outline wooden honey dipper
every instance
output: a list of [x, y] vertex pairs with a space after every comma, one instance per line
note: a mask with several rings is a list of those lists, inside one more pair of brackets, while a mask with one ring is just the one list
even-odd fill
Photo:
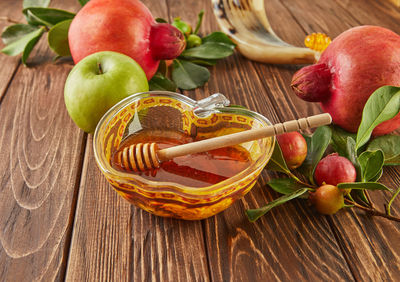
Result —
[[248, 130], [240, 132], [212, 138], [185, 144], [167, 148], [161, 150], [157, 150], [157, 143], [138, 143], [125, 148], [116, 154], [116, 164], [126, 171], [131, 171], [136, 172], [143, 171], [154, 168], [159, 168], [161, 162], [172, 159], [176, 157], [203, 152], [224, 147], [235, 145], [259, 139], [273, 136], [288, 132], [297, 131], [301, 129], [305, 129], [330, 124], [332, 120], [331, 116], [327, 113], [325, 113], [295, 120], [293, 120], [257, 129]]

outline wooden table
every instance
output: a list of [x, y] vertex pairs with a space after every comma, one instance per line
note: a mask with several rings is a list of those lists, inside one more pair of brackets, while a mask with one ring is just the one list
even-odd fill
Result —
[[[0, 55], [0, 281], [62, 280], [75, 281], [151, 281], [269, 281], [273, 280], [294, 281], [298, 280], [319, 281], [395, 281], [400, 279], [400, 224], [380, 218], [372, 218], [353, 210], [341, 211], [333, 216], [322, 216], [313, 211], [304, 200], [295, 200], [274, 210], [255, 223], [250, 223], [244, 213], [246, 209], [259, 207], [279, 196], [265, 185], [276, 174], [265, 171], [251, 192], [227, 210], [206, 220], [192, 222], [156, 217], [129, 204], [113, 191], [97, 167], [93, 156], [92, 137], [79, 130], [68, 116], [63, 99], [63, 86], [68, 73], [73, 67], [71, 61], [52, 62], [53, 54], [43, 39], [31, 55], [27, 68], [15, 57]], [[289, 86], [292, 75], [298, 67], [261, 64], [246, 60], [238, 53], [211, 68], [211, 79], [205, 87], [183, 93], [194, 99], [200, 99], [216, 92], [224, 93], [233, 103], [243, 105], [262, 114], [274, 122], [288, 120], [322, 112], [318, 105], [304, 102], [294, 96]], [[317, 31], [326, 32], [333, 38], [349, 27], [365, 24], [381, 25], [400, 33], [400, 10], [386, 1], [358, 0], [352, 1], [268, 0], [266, 4], [272, 25], [279, 36], [291, 43], [301, 46], [305, 35]], [[209, 1], [181, 0], [145, 1], [155, 17], [173, 18], [180, 15], [184, 20], [194, 21], [201, 8], [206, 10], [203, 32], [218, 30]], [[0, 15], [22, 21], [21, 1], [1, 0]], [[385, 168], [383, 182], [392, 188], [400, 186], [400, 168]], [[80, 8], [77, 1], [54, 0], [51, 6], [76, 11]], [[381, 206], [390, 198], [387, 194], [376, 192], [371, 194], [377, 206]], [[400, 199], [394, 203], [393, 213], [400, 214]], [[3, 28], [8, 23], [1, 21]]]

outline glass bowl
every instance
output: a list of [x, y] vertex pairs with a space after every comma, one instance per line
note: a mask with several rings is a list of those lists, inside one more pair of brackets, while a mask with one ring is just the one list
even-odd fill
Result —
[[133, 95], [121, 101], [109, 110], [98, 123], [93, 140], [96, 161], [101, 171], [118, 194], [133, 204], [155, 215], [190, 220], [197, 220], [212, 216], [228, 208], [233, 202], [246, 194], [253, 187], [272, 154], [276, 138], [272, 137], [247, 142], [240, 145], [250, 153], [250, 166], [237, 174], [219, 183], [204, 187], [191, 187], [172, 182], [166, 182], [150, 181], [138, 175], [119, 171], [113, 168], [110, 160], [122, 141], [131, 134], [144, 129], [164, 130], [177, 130], [194, 137], [199, 136], [207, 138], [245, 130], [254, 129], [271, 125], [267, 119], [258, 113], [239, 107], [228, 107], [229, 101], [221, 94], [215, 94], [200, 101], [196, 101], [177, 93], [162, 91], [152, 91]]

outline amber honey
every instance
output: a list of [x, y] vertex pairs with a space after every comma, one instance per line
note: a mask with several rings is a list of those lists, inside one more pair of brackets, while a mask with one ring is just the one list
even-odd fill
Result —
[[[171, 182], [191, 187], [204, 187], [216, 184], [237, 174], [250, 166], [251, 162], [250, 155], [248, 151], [239, 145], [236, 145], [201, 153], [178, 157], [168, 161], [163, 162], [159, 168], [141, 172], [135, 173], [148, 180], [163, 182]], [[201, 138], [194, 138], [179, 131], [165, 130], [143, 130], [127, 137], [121, 144], [117, 152], [133, 144], [151, 142], [156, 142], [159, 149], [163, 149], [169, 147], [192, 142], [199, 140]], [[121, 170], [115, 159], [116, 152], [111, 163], [115, 169]]]
[[[154, 92], [134, 94], [113, 107], [100, 121], [93, 138], [95, 158], [100, 169], [108, 181], [118, 194], [132, 204], [158, 216], [171, 217], [190, 220], [204, 219], [223, 211], [251, 190], [273, 152], [275, 138], [266, 138], [232, 147], [194, 155], [176, 158], [170, 162], [165, 162], [160, 169], [137, 174], [119, 170], [113, 158], [118, 151], [137, 142], [156, 142], [162, 148], [175, 145], [272, 125], [265, 117], [249, 110], [226, 107], [221, 107], [221, 94], [213, 95], [200, 101], [194, 101], [178, 93]], [[201, 109], [196, 114], [193, 109]]]

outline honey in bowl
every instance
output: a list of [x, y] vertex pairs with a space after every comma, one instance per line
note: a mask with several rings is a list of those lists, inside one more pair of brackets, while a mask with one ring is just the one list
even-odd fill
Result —
[[114, 106], [100, 121], [93, 138], [95, 157], [101, 171], [117, 193], [132, 204], [158, 216], [171, 217], [189, 220], [203, 219], [223, 211], [251, 190], [273, 151], [275, 138], [266, 138], [244, 143], [238, 146], [213, 151], [200, 154], [176, 158], [171, 162], [167, 162], [158, 170], [134, 173], [118, 168], [114, 159], [116, 152], [133, 143], [154, 142], [161, 148], [229, 134], [251, 129], [265, 127], [271, 124], [265, 117], [251, 111], [234, 107], [227, 107], [226, 99], [220, 94], [214, 94], [199, 101], [195, 101], [183, 95], [176, 93], [158, 91], [132, 95]]
[[[159, 168], [153, 169], [143, 172], [132, 172], [150, 181], [171, 182], [191, 187], [204, 187], [216, 184], [229, 178], [239, 173], [250, 166], [251, 162], [251, 158], [249, 152], [239, 144], [235, 146], [230, 146], [206, 152], [194, 154], [178, 157], [168, 161], [162, 162]], [[118, 150], [114, 155], [111, 161], [111, 165], [116, 169], [124, 172], [116, 158], [117, 153], [133, 144], [153, 142], [157, 143], [158, 149], [162, 149], [183, 144], [197, 141], [203, 138], [189, 136], [182, 132], [173, 130], [156, 130], [144, 129], [129, 136], [122, 142]]]

